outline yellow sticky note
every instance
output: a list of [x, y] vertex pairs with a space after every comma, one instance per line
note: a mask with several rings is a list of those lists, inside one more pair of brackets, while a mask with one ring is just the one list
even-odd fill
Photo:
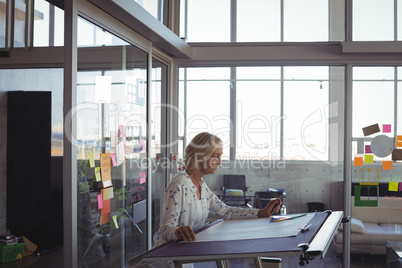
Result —
[[354, 160], [354, 166], [363, 166], [363, 157], [355, 157]]
[[398, 182], [389, 182], [389, 187], [388, 191], [398, 191]]
[[112, 224], [114, 228], [118, 229], [119, 228], [117, 220], [117, 215], [114, 215], [112, 218], [112, 222], [111, 226], [112, 228]]
[[365, 155], [364, 158], [364, 163], [373, 163], [373, 156], [375, 155]]
[[90, 152], [89, 155], [89, 166], [91, 167], [95, 167], [94, 153], [92, 152]]
[[383, 161], [383, 170], [392, 170], [392, 161]]
[[113, 187], [108, 187], [110, 188], [104, 188], [102, 192], [103, 194], [103, 200], [105, 200], [110, 199], [114, 197], [113, 191]]
[[99, 167], [95, 167], [94, 171], [95, 175], [96, 182], [97, 181], [101, 181], [101, 168]]

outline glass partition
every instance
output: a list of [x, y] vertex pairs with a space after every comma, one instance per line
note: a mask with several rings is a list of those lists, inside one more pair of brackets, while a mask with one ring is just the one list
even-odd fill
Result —
[[[82, 19], [78, 26], [79, 44], [86, 45], [78, 48], [77, 99], [76, 111], [73, 117], [77, 126], [77, 136], [73, 143], [77, 148], [78, 191], [77, 195], [78, 219], [78, 253], [80, 267], [127, 267], [128, 260], [144, 252], [147, 248], [147, 204], [148, 200], [147, 191], [148, 183], [147, 160], [147, 70], [148, 66], [147, 53], [136, 47], [131, 45]], [[103, 41], [96, 40], [97, 35], [93, 33], [102, 33]]]

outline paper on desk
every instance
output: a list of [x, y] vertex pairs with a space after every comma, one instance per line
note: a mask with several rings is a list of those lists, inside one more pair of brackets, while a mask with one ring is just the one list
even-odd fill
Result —
[[[295, 236], [299, 233], [301, 228], [305, 226], [313, 217], [316, 213], [308, 213], [307, 215], [296, 219], [282, 221], [274, 223], [270, 223], [271, 217], [254, 219], [236, 220], [225, 220], [197, 234], [196, 235], [196, 242], [218, 241], [239, 240], [251, 239], [272, 238]], [[290, 216], [298, 216], [296, 214]]]

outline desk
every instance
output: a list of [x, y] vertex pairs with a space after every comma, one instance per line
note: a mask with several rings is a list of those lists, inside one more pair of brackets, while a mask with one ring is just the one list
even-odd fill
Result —
[[386, 246], [386, 262], [387, 266], [385, 267], [394, 268], [398, 268], [402, 267], [402, 242], [394, 241], [387, 241]]
[[225, 260], [240, 258], [255, 258], [256, 267], [262, 267], [258, 257], [277, 257], [294, 254], [300, 255], [304, 260], [311, 260], [318, 256], [324, 257], [339, 225], [340, 225], [343, 215], [342, 211], [328, 211], [324, 212], [317, 212], [309, 222], [311, 226], [309, 230], [305, 232], [299, 232], [298, 236], [290, 237], [255, 239], [224, 241], [201, 242], [189, 243], [180, 243], [177, 241], [172, 241], [165, 244], [146, 253], [142, 257], [142, 261], [172, 260], [176, 267], [182, 267], [182, 263], [190, 263], [212, 261], [216, 261], [218, 267], [228, 267]]

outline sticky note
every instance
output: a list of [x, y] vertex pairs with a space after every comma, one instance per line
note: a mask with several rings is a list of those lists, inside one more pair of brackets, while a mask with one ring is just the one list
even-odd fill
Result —
[[98, 209], [104, 208], [103, 207], [103, 199], [102, 194], [100, 194], [97, 196], [98, 204]]
[[146, 145], [145, 140], [141, 140], [141, 149], [142, 151], [146, 150]]
[[383, 170], [392, 170], [392, 161], [383, 161]]
[[397, 135], [397, 141], [402, 141], [402, 135]]
[[398, 182], [400, 183], [397, 185], [399, 185], [398, 189], [401, 193], [402, 191], [402, 182]]
[[89, 155], [89, 166], [91, 167], [95, 167], [94, 153], [92, 152], [90, 152]]
[[115, 166], [113, 167], [117, 166], [116, 154], [115, 153], [111, 153], [111, 156], [112, 166]]
[[109, 186], [112, 185], [111, 180], [111, 167], [110, 163], [111, 163], [110, 157], [110, 153], [105, 153], [100, 155], [100, 160], [101, 170], [102, 180], [103, 186], [104, 188]]
[[119, 142], [116, 146], [116, 156], [118, 164], [119, 165], [124, 162], [125, 150], [125, 145], [124, 141]]
[[117, 215], [115, 215], [112, 217], [111, 226], [112, 227], [113, 227], [117, 229], [119, 228], [117, 220]]
[[119, 125], [118, 137], [125, 137], [124, 126], [123, 125]]
[[96, 181], [101, 181], [101, 168], [99, 167], [95, 167], [94, 172]]
[[397, 141], [396, 146], [397, 147], [402, 147], [402, 141]]
[[141, 172], [139, 175], [140, 179], [142, 177], [144, 177], [146, 176], [146, 172], [144, 171], [145, 172]]
[[367, 154], [371, 154], [372, 153], [371, 149], [371, 145], [365, 145], [365, 153]]
[[354, 166], [363, 166], [363, 157], [355, 157], [354, 160]]
[[364, 163], [373, 163], [373, 156], [375, 155], [372, 155], [368, 154], [364, 156]]
[[101, 209], [101, 215], [106, 215], [104, 214], [110, 213], [110, 199], [106, 199], [108, 200], [103, 200], [103, 207]]
[[389, 187], [388, 191], [398, 191], [398, 182], [389, 182]]
[[391, 133], [391, 124], [383, 124], [383, 133]]
[[373, 124], [375, 125], [368, 126], [362, 129], [365, 137], [366, 136], [379, 132], [380, 132], [380, 129], [378, 124]]
[[140, 184], [142, 184], [146, 182], [146, 177], [142, 177], [141, 179], [140, 177]]
[[100, 219], [100, 225], [103, 225], [110, 222], [110, 217], [111, 213], [109, 212], [110, 213], [101, 214]]
[[102, 189], [103, 201], [108, 200], [106, 199], [110, 199], [114, 197], [113, 191], [113, 187], [109, 187], [109, 188]]

